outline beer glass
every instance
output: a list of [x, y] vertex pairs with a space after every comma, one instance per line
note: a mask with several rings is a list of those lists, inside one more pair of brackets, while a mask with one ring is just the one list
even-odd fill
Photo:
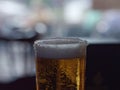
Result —
[[86, 41], [82, 40], [78, 38], [50, 38], [52, 39], [40, 40], [35, 41], [34, 45], [36, 57], [36, 78], [37, 90], [84, 90], [85, 78], [86, 59], [86, 48], [87, 44]]

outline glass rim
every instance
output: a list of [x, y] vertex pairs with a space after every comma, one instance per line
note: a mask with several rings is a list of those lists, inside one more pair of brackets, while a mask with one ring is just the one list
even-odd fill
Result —
[[54, 38], [49, 38], [37, 40], [34, 42], [34, 45], [52, 45], [61, 44], [59, 45], [66, 44], [80, 44], [78, 43], [85, 45], [87, 45], [87, 41], [82, 39], [78, 37], [58, 37]]

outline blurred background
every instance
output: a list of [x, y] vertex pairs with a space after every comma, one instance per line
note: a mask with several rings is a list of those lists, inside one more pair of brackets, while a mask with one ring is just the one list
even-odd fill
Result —
[[[120, 1], [118, 0], [0, 0], [0, 82], [3, 88], [4, 84], [8, 84], [17, 80], [21, 78], [28, 77], [34, 77], [35, 75], [35, 68], [33, 42], [38, 39], [41, 39], [53, 37], [79, 37], [88, 40], [89, 43], [119, 43], [120, 39]], [[6, 89], [1, 89], [4, 90]]]

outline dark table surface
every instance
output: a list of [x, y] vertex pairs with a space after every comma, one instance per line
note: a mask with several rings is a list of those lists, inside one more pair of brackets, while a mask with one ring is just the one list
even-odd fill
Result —
[[120, 69], [119, 71], [120, 67], [120, 44], [118, 43], [110, 43], [102, 44], [98, 43], [100, 44], [91, 44], [88, 46], [87, 53], [87, 67], [86, 78], [87, 76], [86, 81], [86, 90], [120, 90], [120, 84], [119, 86], [120, 76]]

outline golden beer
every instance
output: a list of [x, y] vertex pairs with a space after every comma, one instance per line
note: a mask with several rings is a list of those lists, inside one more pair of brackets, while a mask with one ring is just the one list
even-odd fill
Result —
[[84, 90], [85, 76], [85, 72], [86, 62], [85, 57], [86, 59], [86, 42], [81, 40], [77, 38], [60, 38], [58, 39], [52, 39], [36, 41], [34, 45], [35, 49], [36, 57], [36, 78], [37, 90]]

